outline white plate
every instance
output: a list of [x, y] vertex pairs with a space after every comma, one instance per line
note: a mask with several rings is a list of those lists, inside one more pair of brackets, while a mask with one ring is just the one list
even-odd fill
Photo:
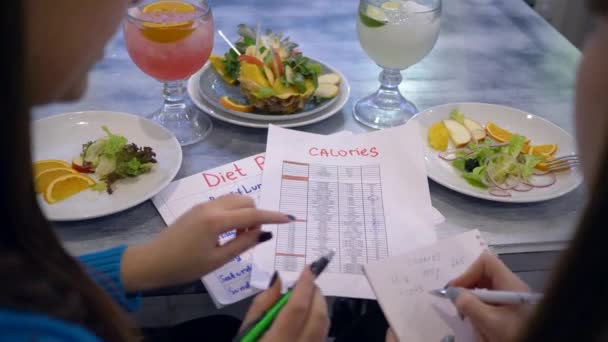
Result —
[[[292, 114], [267, 114], [259, 112], [247, 113], [237, 111], [226, 108], [219, 103], [221, 97], [226, 95], [241, 101], [246, 101], [245, 97], [241, 94], [240, 86], [230, 85], [223, 81], [211, 67], [209, 62], [202, 69], [199, 79], [199, 93], [203, 99], [215, 109], [237, 116], [258, 121], [279, 121], [288, 120], [310, 116], [324, 110], [336, 101], [337, 96], [320, 104], [315, 104], [310, 101], [307, 102], [303, 110]], [[322, 74], [335, 73], [339, 72], [335, 69], [322, 62], [311, 59], [311, 62], [320, 64], [322, 67]]]
[[216, 119], [233, 124], [246, 127], [259, 128], [267, 128], [269, 124], [273, 124], [283, 127], [295, 127], [304, 126], [324, 120], [339, 112], [347, 102], [350, 95], [350, 86], [344, 75], [334, 69], [333, 70], [340, 75], [342, 80], [340, 84], [340, 90], [336, 99], [327, 107], [311, 115], [303, 117], [294, 117], [284, 120], [265, 120], [258, 118], [255, 119], [231, 114], [224, 110], [217, 108], [203, 98], [200, 94], [199, 81], [204, 68], [189, 78], [188, 85], [188, 92], [194, 104], [203, 111]]
[[181, 167], [182, 159], [182, 151], [179, 143], [169, 131], [153, 122], [139, 116], [123, 113], [100, 111], [61, 114], [32, 122], [33, 140], [33, 160], [58, 159], [71, 163], [72, 159], [80, 154], [82, 144], [106, 136], [101, 127], [105, 125], [114, 133], [124, 136], [131, 142], [141, 147], [148, 146], [153, 148], [158, 162], [150, 173], [131, 179], [120, 180], [114, 185], [115, 190], [112, 195], [91, 190], [86, 190], [61, 202], [49, 205], [38, 195], [41, 208], [49, 220], [58, 221], [68, 221], [94, 218], [116, 213], [142, 203], [156, 194], [171, 182]]
[[420, 123], [425, 141], [425, 159], [429, 178], [455, 191], [478, 198], [501, 202], [524, 203], [548, 200], [564, 195], [577, 188], [582, 180], [580, 170], [574, 169], [557, 173], [557, 182], [551, 186], [544, 188], [535, 188], [527, 192], [521, 192], [511, 191], [511, 197], [499, 197], [489, 194], [487, 190], [476, 188], [468, 184], [452, 166], [449, 162], [439, 158], [438, 152], [430, 147], [427, 142], [427, 131], [431, 125], [441, 120], [449, 118], [450, 112], [457, 108], [467, 116], [483, 125], [490, 121], [508, 130], [525, 136], [530, 139], [533, 145], [558, 143], [558, 148], [555, 157], [576, 153], [574, 140], [568, 133], [556, 125], [540, 117], [513, 108], [491, 104], [475, 103], [453, 103], [430, 108], [421, 112], [411, 119]]

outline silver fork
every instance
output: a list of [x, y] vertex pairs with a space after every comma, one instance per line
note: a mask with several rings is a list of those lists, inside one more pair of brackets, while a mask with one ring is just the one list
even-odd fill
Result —
[[559, 171], [569, 169], [576, 166], [580, 165], [580, 160], [576, 154], [570, 154], [572, 155], [567, 155], [551, 159], [543, 162], [547, 166], [547, 170], [538, 174], [545, 174], [551, 172]]

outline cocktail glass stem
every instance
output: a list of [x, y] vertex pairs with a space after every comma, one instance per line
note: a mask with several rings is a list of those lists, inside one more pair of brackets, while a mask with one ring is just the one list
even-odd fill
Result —
[[186, 101], [186, 95], [187, 93], [184, 80], [172, 81], [164, 82], [163, 92], [164, 102], [161, 108], [150, 116], [150, 119], [162, 125], [174, 133], [177, 139], [183, 147], [203, 140], [212, 128], [212, 122], [206, 115], [202, 115]]
[[184, 100], [186, 90], [183, 80], [178, 81], [164, 82], [163, 92], [164, 102], [162, 108], [158, 111], [158, 116], [162, 116], [166, 119], [172, 118], [176, 120], [183, 120], [187, 119], [186, 104]]
[[397, 126], [403, 124], [419, 111], [414, 104], [403, 97], [398, 88], [403, 79], [400, 70], [384, 68], [380, 74], [379, 79], [381, 85], [375, 93], [363, 98], [356, 103], [354, 109], [354, 116], [360, 122], [370, 127], [379, 129]]

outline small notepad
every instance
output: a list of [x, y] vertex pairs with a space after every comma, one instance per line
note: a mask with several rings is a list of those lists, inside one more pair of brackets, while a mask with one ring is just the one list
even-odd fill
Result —
[[406, 254], [387, 258], [382, 261], [369, 263], [364, 266], [364, 270], [382, 309], [391, 327], [401, 341], [415, 342], [420, 341], [440, 341], [445, 335], [454, 335], [459, 342], [475, 340], [472, 328], [468, 320], [462, 321], [458, 316], [457, 310], [449, 300], [430, 295], [428, 291], [444, 287], [446, 283], [463, 273], [487, 247], [478, 230], [473, 230], [453, 237], [441, 240], [434, 244]]

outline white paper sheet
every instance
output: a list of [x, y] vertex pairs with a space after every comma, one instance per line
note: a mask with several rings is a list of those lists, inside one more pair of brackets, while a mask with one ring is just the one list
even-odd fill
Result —
[[[180, 216], [197, 204], [205, 202], [226, 194], [234, 193], [252, 196], [258, 205], [262, 185], [261, 181], [265, 158], [266, 154], [262, 153], [184, 178], [173, 182], [156, 196], [152, 200], [168, 226]], [[201, 279], [217, 307], [230, 304], [246, 298], [259, 291], [250, 286], [252, 251], [247, 251]], [[233, 232], [229, 232], [220, 237], [220, 243], [224, 243], [235, 237]], [[342, 131], [334, 135], [353, 135], [347, 131]]]
[[331, 250], [336, 252], [334, 259], [317, 281], [325, 295], [365, 298], [375, 297], [362, 271], [362, 265], [370, 261], [382, 259], [433, 243], [436, 239], [434, 224], [436, 218], [431, 204], [419, 128], [414, 122], [401, 127], [359, 135], [325, 136], [285, 129], [275, 126], [269, 128], [265, 168], [260, 206], [265, 209], [276, 210], [296, 216], [296, 221], [285, 225], [270, 225], [263, 228], [274, 233], [274, 239], [254, 248], [254, 262], [251, 283], [258, 288], [266, 288], [272, 273], [277, 269], [286, 285], [296, 280], [304, 266]]
[[462, 321], [452, 303], [447, 299], [439, 298], [427, 292], [442, 287], [448, 282], [464, 272], [470, 264], [488, 247], [476, 229], [456, 236], [441, 240], [435, 244], [398, 256], [394, 256], [379, 262], [371, 262], [363, 267], [381, 307], [390, 325], [401, 341], [415, 342], [440, 341], [445, 335], [454, 335], [457, 342], [474, 341], [473, 330], [468, 320]]
[[[261, 189], [261, 179], [265, 159], [264, 154], [259, 154], [190, 176], [173, 182], [152, 199], [160, 214], [168, 225], [174, 222], [177, 218], [197, 204], [205, 202], [226, 194], [235, 193], [251, 196], [258, 202]], [[252, 256], [251, 251], [247, 251], [213, 272], [203, 277], [202, 281], [217, 306], [225, 305], [233, 303], [255, 294], [258, 291], [250, 286], [251, 262]], [[235, 237], [233, 232], [229, 232], [220, 237], [220, 243], [224, 243]]]

